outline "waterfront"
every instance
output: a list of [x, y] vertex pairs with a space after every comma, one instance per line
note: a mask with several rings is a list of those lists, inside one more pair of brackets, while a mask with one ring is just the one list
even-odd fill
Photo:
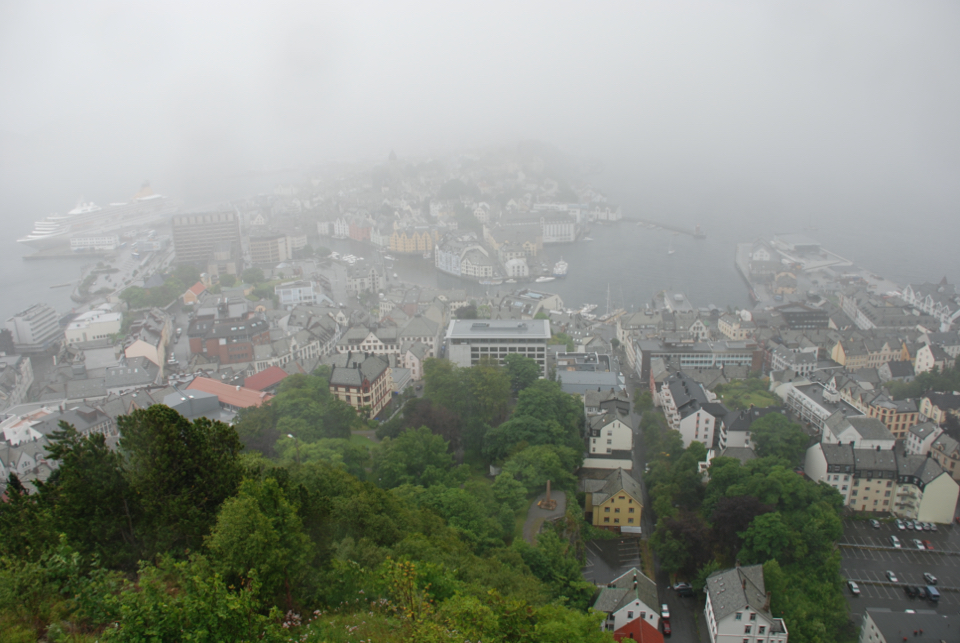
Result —
[[[702, 240], [625, 221], [609, 225], [592, 225], [589, 235], [595, 241], [546, 246], [541, 259], [549, 267], [561, 257], [570, 264], [567, 278], [539, 284], [505, 284], [490, 287], [436, 273], [431, 262], [418, 257], [399, 257], [388, 272], [409, 283], [446, 288], [462, 288], [472, 295], [505, 293], [520, 285], [560, 294], [569, 307], [592, 302], [601, 314], [606, 310], [608, 285], [611, 307], [643, 307], [659, 289], [683, 290], [695, 306], [750, 306], [747, 288], [734, 267], [735, 245], [782, 232], [803, 232], [864, 268], [901, 284], [936, 281], [944, 277], [955, 283], [960, 267], [955, 251], [956, 239], [960, 239], [960, 220], [951, 217], [943, 221], [937, 212], [922, 212], [895, 229], [865, 224], [862, 216], [830, 216], [828, 211], [804, 217], [774, 217], [745, 198], [727, 194], [711, 206], [710, 214], [693, 214], [697, 210], [688, 204], [657, 203], [621, 177], [607, 176], [593, 177], [612, 200], [622, 204], [624, 215], [664, 222], [691, 229], [699, 223], [708, 236]], [[64, 314], [76, 305], [68, 298], [72, 288], [54, 288], [50, 286], [79, 281], [81, 267], [100, 259], [85, 257], [26, 261], [21, 257], [33, 251], [13, 241], [45, 212], [25, 206], [14, 209], [8, 200], [3, 207], [11, 233], [0, 254], [0, 314], [3, 319], [36, 302], [45, 302]], [[319, 243], [338, 251], [373, 257], [374, 247], [346, 240], [323, 239]], [[56, 199], [66, 206], [70, 200]]]

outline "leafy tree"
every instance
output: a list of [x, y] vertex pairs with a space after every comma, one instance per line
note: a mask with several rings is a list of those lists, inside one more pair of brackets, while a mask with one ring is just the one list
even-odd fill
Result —
[[583, 427], [583, 411], [582, 404], [578, 397], [564, 392], [558, 383], [543, 379], [538, 379], [520, 392], [515, 410], [515, 416], [531, 416], [546, 421], [553, 420], [562, 427], [566, 433], [566, 445], [572, 448], [578, 448], [582, 446], [581, 437], [581, 431]]
[[197, 550], [211, 527], [219, 506], [236, 492], [242, 473], [238, 455], [242, 446], [233, 427], [201, 417], [192, 422], [167, 406], [155, 405], [117, 418], [121, 436], [120, 447], [126, 458], [125, 473], [132, 492], [137, 494], [143, 514], [137, 527], [138, 537], [144, 548], [145, 557], [172, 550]]
[[532, 415], [516, 415], [504, 423], [487, 431], [483, 439], [483, 455], [489, 462], [496, 462], [502, 460], [511, 454], [518, 448], [522, 449], [530, 445], [553, 444], [566, 444], [566, 431], [554, 420], [543, 421]]
[[798, 466], [804, 458], [809, 439], [799, 424], [788, 420], [785, 416], [779, 413], [768, 413], [751, 424], [751, 439], [756, 444], [757, 454], [761, 457], [771, 456], [783, 458], [793, 466]]
[[413, 398], [404, 405], [402, 412], [401, 428], [426, 426], [435, 434], [440, 436], [447, 441], [452, 452], [458, 451], [462, 446], [460, 426], [460, 420], [456, 413], [446, 408], [433, 403], [429, 398]]
[[268, 457], [276, 457], [274, 446], [281, 434], [277, 428], [277, 419], [276, 406], [270, 403], [262, 405], [244, 408], [237, 413], [234, 424], [239, 438], [247, 450], [255, 450]]
[[773, 510], [772, 506], [761, 503], [757, 498], [751, 496], [721, 497], [713, 509], [711, 517], [713, 539], [716, 543], [722, 560], [731, 565], [743, 545], [742, 533], [746, 532], [755, 518]]
[[323, 438], [314, 442], [303, 443], [297, 438], [291, 439], [286, 435], [282, 435], [276, 443], [275, 450], [281, 462], [289, 466], [295, 462], [304, 463], [314, 461], [321, 461], [337, 467], [343, 468], [353, 475], [361, 479], [366, 478], [366, 468], [370, 460], [370, 454], [369, 449], [350, 440], [338, 438]]
[[478, 314], [477, 307], [474, 303], [464, 306], [457, 309], [454, 314], [457, 319], [466, 320], [473, 320], [478, 319]]
[[275, 479], [267, 478], [260, 482], [246, 480], [240, 486], [237, 496], [227, 500], [220, 509], [216, 524], [206, 542], [207, 547], [213, 555], [213, 566], [227, 579], [241, 585], [254, 576], [261, 583], [262, 593], [275, 599], [283, 595], [288, 609], [293, 608], [292, 588], [298, 586], [307, 572], [307, 564], [310, 558], [311, 542], [304, 532], [295, 506], [288, 500]]
[[406, 484], [418, 484], [420, 480], [431, 468], [444, 472], [452, 465], [452, 458], [448, 452], [447, 444], [442, 437], [434, 435], [427, 427], [406, 430], [394, 439], [386, 438], [373, 451], [373, 476], [378, 480], [380, 487], [391, 488]]
[[661, 567], [671, 573], [678, 573], [685, 578], [694, 578], [698, 569], [711, 559], [709, 545], [710, 533], [707, 525], [697, 513], [682, 511], [675, 517], [660, 519], [650, 543], [660, 559]]
[[201, 273], [197, 267], [187, 264], [178, 264], [172, 273], [172, 277], [178, 280], [181, 284], [185, 284], [189, 287], [200, 281]]
[[510, 382], [511, 389], [515, 395], [535, 382], [540, 378], [540, 368], [536, 361], [524, 355], [513, 353], [504, 358], [504, 362]]
[[509, 507], [514, 512], [521, 511], [526, 505], [526, 490], [522, 483], [517, 480], [511, 475], [507, 473], [500, 473], [496, 478], [492, 486], [492, 490], [497, 502]]
[[634, 406], [634, 411], [638, 413], [645, 413], [652, 410], [654, 407], [652, 395], [650, 391], [644, 388], [643, 392], [635, 395]]
[[220, 285], [225, 288], [233, 287], [237, 283], [237, 279], [235, 275], [227, 273], [227, 274], [220, 275], [219, 280]]
[[595, 590], [593, 584], [585, 581], [582, 574], [580, 562], [575, 556], [571, 545], [568, 541], [562, 539], [551, 529], [538, 534], [536, 547], [532, 547], [522, 540], [515, 541], [513, 546], [521, 555], [533, 574], [546, 583], [550, 589], [552, 597], [559, 602], [568, 604], [584, 611]]
[[545, 487], [547, 480], [551, 480], [554, 488], [563, 489], [572, 489], [575, 481], [574, 477], [570, 472], [577, 468], [582, 460], [581, 453], [567, 447], [550, 445], [539, 445], [526, 448], [510, 457], [503, 466], [503, 472], [513, 477], [523, 484], [528, 493], [533, 493]]

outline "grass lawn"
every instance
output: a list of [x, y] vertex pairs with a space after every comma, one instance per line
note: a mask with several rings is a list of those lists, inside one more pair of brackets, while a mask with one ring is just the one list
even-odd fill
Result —
[[351, 444], [361, 446], [370, 449], [376, 444], [374, 441], [366, 436], [353, 433], [349, 439]]

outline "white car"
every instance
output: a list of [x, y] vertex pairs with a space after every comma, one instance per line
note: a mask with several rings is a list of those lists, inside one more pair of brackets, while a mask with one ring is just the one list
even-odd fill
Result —
[[899, 582], [897, 577], [893, 571], [889, 570], [887, 572], [886, 570], [886, 575], [889, 581], [895, 583]]
[[670, 613], [669, 608], [667, 604], [662, 604], [661, 607], [661, 618], [665, 619], [669, 619], [670, 617]]

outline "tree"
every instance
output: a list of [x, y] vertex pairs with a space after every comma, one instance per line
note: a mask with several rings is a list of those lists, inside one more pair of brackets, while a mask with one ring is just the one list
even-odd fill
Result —
[[752, 496], [721, 497], [716, 504], [710, 517], [712, 525], [712, 537], [718, 548], [721, 559], [728, 564], [732, 564], [743, 544], [742, 533], [746, 531], [756, 517], [773, 510], [773, 506], [763, 504], [756, 498]]
[[219, 276], [219, 281], [220, 285], [225, 288], [229, 288], [233, 286], [237, 283], [237, 279], [235, 275], [227, 273]]
[[577, 397], [564, 392], [558, 383], [543, 379], [538, 379], [520, 392], [513, 416], [531, 416], [544, 421], [553, 420], [565, 430], [565, 445], [575, 448], [582, 446], [581, 439], [581, 430], [583, 426], [583, 413], [582, 404]]
[[252, 267], [244, 270], [241, 275], [245, 284], [256, 285], [264, 282], [264, 273], [260, 268]]
[[783, 414], [774, 412], [767, 414], [753, 422], [750, 427], [752, 440], [756, 446], [758, 456], [763, 457], [772, 456], [786, 459], [793, 466], [798, 466], [804, 458], [809, 439], [799, 424], [789, 421]]
[[246, 480], [240, 486], [237, 496], [227, 500], [220, 509], [216, 524], [205, 543], [212, 554], [214, 567], [227, 579], [241, 585], [254, 574], [260, 583], [264, 594], [275, 599], [285, 595], [288, 610], [293, 607], [292, 591], [304, 578], [311, 555], [311, 542], [304, 532], [295, 507], [287, 498], [275, 479], [267, 478], [260, 482]]
[[510, 507], [511, 511], [516, 512], [521, 510], [526, 504], [526, 490], [522, 483], [517, 480], [511, 475], [507, 473], [500, 473], [496, 478], [492, 486], [492, 490], [497, 502]]
[[452, 465], [452, 456], [448, 453], [447, 444], [442, 437], [434, 435], [427, 427], [406, 430], [395, 439], [385, 438], [373, 451], [373, 476], [382, 488], [391, 488], [406, 484], [418, 484], [424, 475], [430, 468], [445, 471]]
[[551, 480], [554, 487], [572, 489], [575, 481], [574, 477], [570, 472], [576, 469], [582, 460], [581, 453], [567, 447], [550, 445], [539, 445], [526, 448], [510, 457], [505, 463], [502, 470], [523, 484], [528, 493], [534, 493], [545, 487], [547, 480]]
[[791, 530], [784, 522], [779, 512], [773, 512], [757, 516], [751, 523], [747, 530], [739, 535], [743, 538], [743, 547], [740, 553], [741, 560], [748, 564], [765, 562], [772, 559], [778, 559], [785, 550], [789, 547], [791, 538]]
[[133, 492], [137, 494], [143, 512], [137, 535], [144, 548], [144, 558], [175, 549], [182, 551], [199, 549], [215, 518], [216, 512], [224, 500], [234, 495], [242, 475], [239, 454], [242, 446], [235, 430], [222, 422], [201, 418], [191, 422], [167, 406], [155, 405], [118, 418], [117, 422], [121, 435], [120, 448], [126, 457], [125, 475]]
[[83, 437], [69, 424], [61, 421], [58, 431], [51, 434], [47, 450], [50, 458], [61, 463], [48, 482], [41, 487], [41, 493], [52, 501], [55, 529], [67, 536], [69, 542], [84, 556], [96, 555], [109, 567], [135, 568], [138, 553], [133, 525], [139, 520], [139, 504], [123, 471], [123, 458], [119, 453], [107, 447], [105, 437], [98, 433]]
[[642, 393], [636, 394], [635, 391], [634, 411], [641, 414], [651, 410], [654, 408], [652, 395], [650, 391], [645, 388]]
[[462, 445], [460, 429], [460, 420], [456, 413], [451, 410], [435, 404], [429, 398], [413, 398], [403, 405], [401, 427], [405, 428], [425, 426], [448, 442], [450, 450], [455, 453], [461, 449]]
[[458, 308], [455, 312], [455, 318], [463, 320], [473, 320], [478, 319], [478, 315], [477, 306], [473, 304], [468, 305]]
[[517, 447], [523, 448], [530, 445], [553, 444], [558, 445], [566, 443], [566, 435], [564, 429], [554, 420], [543, 421], [533, 415], [516, 415], [502, 424], [487, 431], [483, 439], [483, 455], [490, 462], [501, 461], [513, 453]]
[[237, 413], [234, 424], [239, 438], [247, 449], [257, 451], [270, 458], [277, 456], [274, 446], [281, 434], [277, 428], [277, 418], [276, 407], [269, 403], [263, 405], [244, 408]]
[[516, 353], [508, 354], [504, 361], [508, 376], [510, 380], [511, 389], [515, 395], [529, 386], [539, 379], [541, 374], [539, 366], [535, 360], [523, 355]]

